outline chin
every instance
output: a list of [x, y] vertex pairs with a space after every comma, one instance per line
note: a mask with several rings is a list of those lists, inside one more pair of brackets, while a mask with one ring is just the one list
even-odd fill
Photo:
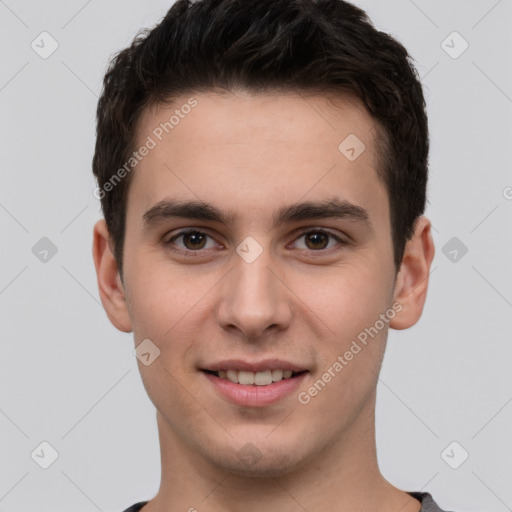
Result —
[[259, 460], [255, 461], [250, 461], [239, 460], [238, 457], [228, 459], [224, 458], [220, 460], [215, 461], [216, 465], [224, 470], [237, 476], [252, 478], [273, 478], [283, 476], [293, 472], [299, 468], [301, 464], [296, 458], [286, 454], [278, 456], [273, 452], [268, 454], [263, 454]]
[[274, 446], [267, 441], [259, 443], [246, 442], [240, 448], [230, 447], [226, 447], [218, 452], [209, 454], [210, 462], [215, 466], [225, 471], [238, 476], [254, 478], [277, 477], [292, 473], [298, 470], [307, 463], [308, 457], [303, 453], [304, 447], [303, 444], [300, 451], [297, 446], [279, 444]]

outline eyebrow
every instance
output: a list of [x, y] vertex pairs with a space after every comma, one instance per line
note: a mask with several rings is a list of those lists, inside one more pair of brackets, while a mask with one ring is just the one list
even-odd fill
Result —
[[[335, 218], [358, 222], [371, 229], [371, 224], [367, 210], [360, 206], [335, 197], [327, 200], [319, 201], [309, 201], [282, 207], [275, 212], [272, 218], [272, 228], [275, 229], [283, 224], [307, 220]], [[234, 224], [238, 217], [236, 213], [230, 210], [224, 211], [215, 206], [202, 201], [194, 200], [180, 200], [164, 199], [153, 206], [143, 214], [143, 222], [146, 227], [157, 225], [173, 218], [183, 218], [217, 222], [227, 225]]]

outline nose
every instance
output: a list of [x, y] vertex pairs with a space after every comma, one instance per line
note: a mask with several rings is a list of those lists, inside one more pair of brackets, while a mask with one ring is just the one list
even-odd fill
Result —
[[217, 308], [217, 321], [223, 329], [240, 332], [248, 340], [257, 341], [268, 335], [273, 330], [278, 331], [286, 329], [290, 324], [292, 316], [292, 300], [293, 294], [287, 286], [284, 277], [275, 263], [267, 248], [250, 264], [237, 254], [234, 255], [234, 267], [221, 282], [220, 297]]

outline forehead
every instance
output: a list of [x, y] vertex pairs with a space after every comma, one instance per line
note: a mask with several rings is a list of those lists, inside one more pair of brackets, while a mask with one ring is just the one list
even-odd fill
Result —
[[387, 196], [377, 172], [378, 158], [375, 143], [379, 133], [377, 126], [362, 104], [352, 96], [329, 96], [302, 93], [256, 93], [238, 90], [234, 92], [204, 92], [181, 96], [168, 105], [155, 105], [145, 111], [138, 124], [136, 149], [146, 144], [152, 147], [136, 166], [130, 187], [128, 203], [139, 210], [146, 209], [169, 196], [184, 199], [198, 199], [234, 210], [250, 205], [254, 214], [274, 211], [273, 205], [294, 202], [303, 199], [316, 199], [336, 196], [356, 204], [369, 204], [378, 201], [387, 203]]
[[[145, 110], [137, 126], [137, 141], [142, 143], [147, 135], [152, 135], [157, 141], [166, 143], [169, 135], [179, 144], [208, 144], [217, 142], [253, 145], [263, 141], [294, 144], [303, 140], [305, 136], [311, 139], [316, 136], [331, 134], [328, 142], [333, 142], [336, 150], [338, 139], [348, 130], [358, 133], [365, 141], [371, 152], [374, 140], [378, 135], [378, 126], [359, 99], [350, 93], [323, 94], [301, 91], [284, 92], [280, 91], [257, 92], [239, 89], [231, 91], [215, 91], [192, 93], [178, 97], [168, 104], [154, 104]], [[195, 131], [191, 137], [191, 129], [187, 130], [187, 126]]]

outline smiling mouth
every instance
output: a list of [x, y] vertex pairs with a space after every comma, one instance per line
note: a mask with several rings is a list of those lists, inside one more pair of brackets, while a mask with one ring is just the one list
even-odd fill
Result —
[[304, 374], [307, 370], [296, 372], [289, 370], [276, 369], [257, 372], [230, 369], [217, 371], [207, 370], [203, 370], [204, 372], [215, 376], [221, 379], [227, 380], [235, 384], [261, 386], [266, 386], [283, 380], [292, 379], [300, 375]]

